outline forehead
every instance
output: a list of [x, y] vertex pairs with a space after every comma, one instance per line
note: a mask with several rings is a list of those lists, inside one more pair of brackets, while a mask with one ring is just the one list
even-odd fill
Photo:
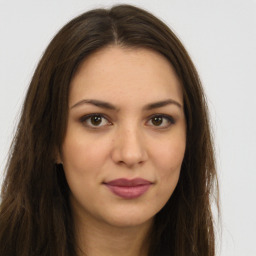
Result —
[[123, 48], [119, 46], [108, 46], [92, 54], [81, 63], [71, 82], [70, 93], [70, 105], [84, 98], [96, 98], [102, 100], [116, 101], [117, 104], [124, 102], [126, 98], [131, 99], [135, 102], [149, 100], [155, 101], [170, 97], [174, 98], [182, 103], [183, 100], [181, 84], [170, 62], [163, 56], [157, 52], [149, 49], [141, 48]]

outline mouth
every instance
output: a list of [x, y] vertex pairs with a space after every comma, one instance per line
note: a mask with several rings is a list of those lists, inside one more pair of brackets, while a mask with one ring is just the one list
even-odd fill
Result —
[[137, 198], [141, 196], [145, 193], [146, 193], [153, 183], [147, 180], [140, 178], [133, 179], [131, 180], [123, 178], [119, 179], [113, 180], [109, 182], [103, 183], [111, 192], [119, 197], [126, 199], [132, 199]]

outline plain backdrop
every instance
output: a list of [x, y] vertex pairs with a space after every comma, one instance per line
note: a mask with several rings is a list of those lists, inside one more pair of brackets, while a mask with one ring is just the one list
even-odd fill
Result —
[[218, 244], [218, 255], [225, 256], [256, 256], [255, 238], [256, 222], [256, 170], [255, 166], [256, 150], [256, 78], [256, 1], [250, 0], [161, 0], [112, 1], [80, 0], [26, 0], [7, 1], [0, 0], [0, 183], [3, 178], [8, 151], [15, 129], [24, 97], [34, 70], [44, 50], [51, 39], [60, 28], [73, 17], [92, 8], [101, 7], [109, 7], [117, 3], [130, 3], [149, 10], [168, 24], [180, 38], [190, 54], [200, 74], [208, 99], [215, 141], [220, 188], [222, 217], [222, 229], [217, 232]]

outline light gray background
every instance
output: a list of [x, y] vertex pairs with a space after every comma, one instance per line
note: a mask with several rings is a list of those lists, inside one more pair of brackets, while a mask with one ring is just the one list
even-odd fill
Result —
[[[256, 256], [255, 237], [256, 219], [256, 170], [255, 166], [256, 150], [256, 102], [256, 4], [255, 0], [169, 0], [141, 0], [133, 1], [125, 1], [125, 3], [135, 4], [152, 12], [166, 22], [174, 30], [186, 47], [197, 67], [208, 97], [215, 138], [221, 197], [222, 215], [222, 234], [218, 231], [218, 255], [225, 256]], [[115, 3], [119, 3], [123, 1], [48, 0], [6, 1], [0, 0], [0, 163], [0, 183], [3, 176], [3, 171], [9, 146], [11, 141], [28, 84], [39, 59], [50, 40], [58, 30], [73, 17], [87, 10], [97, 7], [108, 7]]]

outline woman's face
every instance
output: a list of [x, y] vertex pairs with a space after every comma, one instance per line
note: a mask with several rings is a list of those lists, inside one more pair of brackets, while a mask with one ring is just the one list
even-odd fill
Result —
[[69, 110], [67, 130], [60, 157], [71, 192], [70, 198], [73, 211], [76, 215], [89, 220], [120, 227], [135, 226], [151, 221], [156, 213], [164, 206], [172, 194], [178, 181], [185, 150], [186, 140], [186, 123], [183, 108], [183, 98], [181, 85], [170, 63], [161, 55], [151, 50], [145, 49], [129, 49], [116, 46], [110, 46], [100, 50], [89, 57], [82, 63], [71, 82], [69, 101]]

